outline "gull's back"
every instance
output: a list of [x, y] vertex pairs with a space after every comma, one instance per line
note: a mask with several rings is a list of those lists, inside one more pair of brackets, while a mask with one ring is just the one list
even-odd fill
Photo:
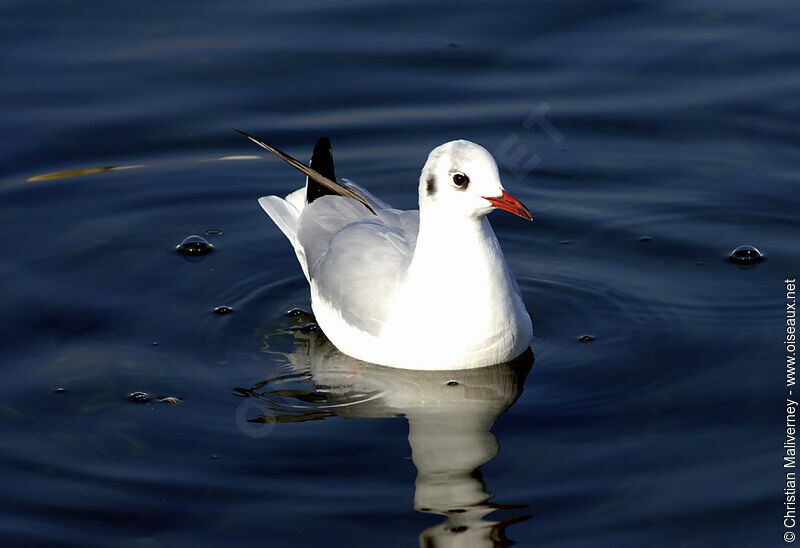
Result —
[[314, 311], [322, 305], [338, 311], [344, 321], [351, 327], [377, 337], [390, 312], [398, 288], [401, 284], [415, 247], [419, 220], [418, 211], [401, 211], [390, 209], [376, 209], [377, 216], [372, 214], [354, 200], [337, 196], [324, 196], [307, 205], [299, 217], [298, 242], [306, 258]]
[[[337, 312], [348, 325], [355, 330], [377, 337], [390, 312], [392, 303], [414, 250], [419, 226], [419, 211], [397, 211], [364, 189], [345, 179], [340, 183], [361, 195], [373, 210], [374, 214], [360, 203], [352, 199], [334, 194], [308, 178], [305, 186], [283, 198], [272, 196], [262, 197], [258, 202], [291, 242], [305, 275], [311, 286], [312, 306], [316, 312], [320, 307]], [[328, 141], [323, 137], [315, 147], [310, 167], [334, 181], [333, 162]]]

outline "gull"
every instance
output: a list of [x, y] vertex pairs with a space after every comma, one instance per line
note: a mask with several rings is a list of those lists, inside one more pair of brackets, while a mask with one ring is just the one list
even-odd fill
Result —
[[336, 181], [329, 139], [322, 137], [316, 144], [309, 167], [248, 133], [233, 129], [306, 174], [306, 184], [285, 197], [264, 196], [258, 202], [291, 243], [310, 288], [312, 311], [321, 330], [340, 351], [357, 359], [381, 365], [418, 370], [452, 370], [477, 368], [508, 362], [528, 350], [532, 337], [532, 324], [515, 281], [486, 215], [498, 208], [532, 221], [530, 211], [502, 187], [496, 162], [485, 148], [466, 140], [450, 141], [431, 150], [419, 178], [419, 210], [397, 210], [349, 180]]

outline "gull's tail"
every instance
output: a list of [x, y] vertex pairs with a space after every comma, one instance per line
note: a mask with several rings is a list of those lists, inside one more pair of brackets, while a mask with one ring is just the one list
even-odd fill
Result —
[[[305, 249], [298, 239], [299, 217], [305, 206], [326, 195], [342, 196], [351, 198], [366, 207], [370, 213], [377, 215], [376, 208], [382, 209], [389, 206], [360, 187], [346, 180], [341, 183], [336, 182], [330, 142], [327, 137], [320, 138], [315, 145], [310, 165], [306, 166], [294, 158], [264, 142], [242, 131], [231, 128], [260, 146], [268, 150], [306, 175], [306, 185], [283, 198], [276, 196], [264, 196], [259, 199], [259, 204], [292, 244], [306, 278], [310, 280]], [[359, 206], [350, 202], [356, 210], [353, 215], [343, 217], [344, 221], [367, 214]]]
[[[329, 194], [336, 194], [354, 199], [364, 205], [371, 213], [375, 214], [375, 210], [370, 205], [367, 200], [358, 193], [351, 189], [338, 183], [334, 180], [321, 174], [314, 169], [305, 165], [292, 157], [269, 144], [235, 128], [230, 128], [234, 131], [246, 137], [254, 143], [271, 152], [306, 175], [308, 179], [311, 179], [330, 190]], [[332, 161], [332, 157], [330, 153], [330, 146], [328, 141], [328, 146], [323, 148], [327, 148], [327, 155], [329, 159], [331, 173], [333, 173]], [[318, 141], [317, 146], [321, 145]], [[324, 153], [320, 157], [324, 157]]]

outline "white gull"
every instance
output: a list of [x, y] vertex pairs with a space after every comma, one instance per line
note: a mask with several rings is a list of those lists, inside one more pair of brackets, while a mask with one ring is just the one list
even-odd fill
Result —
[[373, 363], [408, 369], [431, 370], [478, 368], [510, 361], [525, 352], [532, 338], [532, 322], [486, 215], [498, 207], [532, 221], [528, 209], [503, 189], [495, 161], [486, 149], [470, 141], [455, 140], [432, 149], [419, 179], [419, 211], [397, 210], [350, 181], [336, 182], [328, 139], [317, 142], [310, 168], [255, 137], [235, 130], [307, 174], [306, 185], [285, 197], [263, 196], [258, 202], [290, 241], [310, 286], [312, 309], [317, 322], [331, 342], [345, 354]]

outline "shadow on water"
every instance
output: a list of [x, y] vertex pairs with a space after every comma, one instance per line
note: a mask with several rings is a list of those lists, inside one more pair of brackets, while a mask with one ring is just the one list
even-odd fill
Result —
[[[500, 445], [491, 430], [496, 420], [518, 400], [534, 360], [530, 349], [514, 361], [490, 367], [457, 371], [413, 371], [382, 366], [357, 360], [338, 351], [315, 324], [304, 322], [309, 316], [297, 319], [294, 333], [295, 353], [283, 353], [292, 370], [257, 383], [249, 388], [234, 388], [234, 394], [245, 399], [237, 411], [237, 422], [244, 433], [253, 437], [267, 436], [276, 423], [312, 421], [337, 416], [347, 418], [381, 418], [402, 415], [407, 418], [412, 459], [417, 471], [414, 506], [417, 511], [444, 516], [443, 522], [420, 532], [420, 546], [507, 546], [514, 543], [506, 537], [506, 527], [530, 518], [524, 505], [490, 503], [494, 495], [487, 491], [480, 468], [498, 455]], [[512, 516], [501, 521], [487, 517], [496, 510], [510, 511]]]

